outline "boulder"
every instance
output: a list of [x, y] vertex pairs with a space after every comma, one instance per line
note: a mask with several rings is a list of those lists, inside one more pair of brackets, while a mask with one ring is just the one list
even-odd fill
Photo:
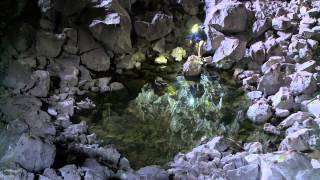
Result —
[[265, 62], [266, 54], [265, 48], [263, 43], [264, 42], [260, 41], [258, 42], [257, 42], [251, 45], [249, 52], [250, 52], [250, 56], [252, 59], [254, 61], [259, 64], [261, 64]]
[[89, 26], [90, 30], [95, 38], [103, 43], [105, 47], [117, 53], [123, 53], [128, 52], [132, 49], [131, 38], [131, 30], [132, 28], [131, 23], [131, 19], [128, 13], [121, 5], [117, 0], [102, 0], [99, 5], [96, 6], [96, 8], [100, 8], [106, 11], [101, 19], [97, 19], [93, 20]]
[[279, 16], [281, 17], [276, 17], [272, 19], [272, 25], [273, 29], [274, 29], [278, 31], [283, 31], [287, 30], [292, 27], [291, 20], [288, 18], [284, 16]]
[[258, 37], [262, 35], [263, 34], [272, 27], [271, 21], [268, 19], [260, 19], [256, 20], [253, 24], [252, 29], [252, 33], [254, 37]]
[[207, 12], [207, 14], [212, 14], [210, 18], [208, 26], [212, 26], [219, 31], [226, 33], [237, 33], [245, 31], [248, 25], [248, 19], [249, 21], [248, 12], [246, 8], [245, 8], [244, 4], [236, 2], [228, 1], [227, 2], [223, 2], [218, 4], [215, 8], [210, 9], [214, 11], [213, 13]]
[[85, 173], [84, 178], [87, 179], [97, 179], [101, 180], [110, 178], [115, 175], [114, 174], [112, 170], [111, 170], [107, 167], [100, 164], [94, 159], [86, 159], [83, 164], [81, 168], [83, 169]]
[[36, 37], [36, 46], [37, 54], [41, 56], [52, 57], [56, 57], [60, 54], [63, 43], [64, 45], [65, 39], [65, 35], [63, 34], [55, 34], [48, 32], [42, 31], [38, 31]]
[[45, 97], [48, 95], [50, 87], [50, 76], [48, 71], [38, 70], [32, 73], [31, 78], [35, 83], [35, 85], [29, 90], [27, 91], [32, 95], [38, 97]]
[[273, 65], [279, 63], [285, 63], [286, 61], [285, 57], [283, 56], [272, 56], [266, 61], [268, 62], [266, 62], [261, 66], [261, 70], [264, 75], [268, 69]]
[[269, 120], [272, 116], [271, 106], [269, 105], [268, 104], [265, 100], [261, 99], [250, 106], [247, 112], [247, 115], [250, 120], [254, 123], [264, 123]]
[[296, 176], [295, 179], [298, 180], [317, 180], [320, 176], [320, 169], [318, 168], [314, 168], [316, 169], [309, 169], [304, 171], [300, 171]]
[[299, 71], [289, 76], [291, 78], [290, 89], [290, 90], [293, 94], [294, 95], [306, 94], [310, 94], [314, 93], [317, 89], [317, 85], [316, 80], [313, 75], [314, 74], [304, 71]]
[[103, 77], [105, 78], [99, 78], [98, 81], [97, 87], [98, 86], [101, 93], [103, 93], [111, 90], [112, 89], [108, 86], [111, 80], [111, 77]]
[[243, 166], [237, 169], [232, 170], [228, 170], [226, 175], [227, 177], [227, 179], [238, 180], [243, 180], [245, 176], [245, 179], [248, 180], [255, 180], [259, 179], [260, 175], [260, 169], [258, 164], [248, 164], [250, 165]]
[[316, 149], [320, 147], [320, 137], [319, 135], [320, 131], [318, 130], [304, 128], [299, 130], [298, 130], [295, 132], [291, 133], [285, 137], [285, 139], [280, 143], [279, 150], [289, 150], [304, 151], [309, 150]]
[[99, 48], [85, 53], [81, 56], [81, 61], [85, 66], [94, 71], [107, 71], [110, 67], [110, 59], [108, 55], [106, 53], [103, 48]]
[[276, 109], [277, 108], [281, 109], [285, 109], [289, 110], [293, 108], [295, 103], [294, 102], [294, 98], [291, 94], [289, 90], [289, 88], [285, 87], [281, 87], [277, 93], [271, 97], [272, 102], [272, 106]]
[[311, 118], [311, 114], [307, 113], [308, 112], [303, 112], [299, 111], [299, 112], [294, 113], [289, 116], [281, 122], [278, 126], [278, 128], [283, 129], [283, 128], [287, 128], [291, 126], [296, 122], [301, 123], [305, 120]]
[[184, 63], [183, 67], [183, 71], [186, 76], [199, 76], [201, 74], [202, 66], [202, 62], [200, 57], [193, 55], [191, 56], [189, 56], [187, 61]]
[[1, 170], [0, 173], [0, 179], [7, 180], [33, 180], [35, 179], [35, 175], [32, 173], [25, 171], [27, 170], [21, 169], [14, 170], [12, 169], [8, 169], [4, 170]]
[[80, 180], [82, 179], [80, 173], [81, 175], [81, 169], [80, 169], [75, 165], [67, 165], [59, 169], [59, 171], [64, 180], [70, 179], [75, 180]]
[[18, 142], [12, 148], [0, 161], [1, 162], [5, 161], [9, 161], [11, 163], [16, 163], [23, 167], [24, 168], [29, 171], [36, 172], [38, 172], [50, 167], [53, 164], [55, 156], [56, 150], [55, 146], [51, 143], [45, 142], [40, 139], [40, 138], [33, 136], [33, 137], [26, 134], [23, 134], [20, 138]]
[[264, 76], [261, 77], [259, 82], [258, 85], [257, 90], [264, 92], [267, 95], [271, 95], [275, 94], [284, 83], [284, 78], [282, 73], [280, 70], [281, 67], [280, 64], [274, 64], [265, 72]]
[[238, 39], [232, 38], [225, 38], [221, 43], [220, 47], [217, 49], [212, 59], [212, 63], [213, 63], [218, 67], [225, 69], [227, 69], [231, 68], [233, 64], [237, 61], [241, 60], [244, 57], [245, 53], [246, 46], [246, 42], [242, 41]]
[[319, 118], [320, 116], [320, 102], [319, 98], [315, 98], [317, 99], [307, 100], [302, 102], [302, 105], [304, 108], [305, 109], [311, 114], [317, 118]]
[[169, 34], [172, 30], [174, 25], [173, 20], [173, 16], [167, 15], [159, 12], [159, 13], [145, 15], [146, 17], [141, 20], [136, 20], [134, 23], [134, 27], [135, 31], [138, 36], [146, 38], [149, 41], [151, 41], [159, 39]]
[[139, 176], [144, 178], [145, 179], [163, 180], [169, 180], [169, 176], [167, 172], [159, 167], [160, 166], [146, 166], [148, 167], [144, 167], [138, 170], [137, 173]]
[[219, 47], [222, 41], [224, 40], [225, 36], [224, 34], [218, 31], [211, 26], [206, 26], [204, 30], [207, 38], [206, 42], [204, 46], [205, 50], [208, 52], [212, 52], [216, 51]]

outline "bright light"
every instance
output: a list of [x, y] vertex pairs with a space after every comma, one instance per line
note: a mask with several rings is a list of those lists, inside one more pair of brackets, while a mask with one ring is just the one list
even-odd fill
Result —
[[200, 30], [200, 26], [198, 24], [194, 24], [191, 29], [191, 33], [193, 33], [194, 34], [199, 32]]
[[194, 106], [195, 102], [194, 98], [192, 97], [190, 97], [189, 100], [189, 106]]

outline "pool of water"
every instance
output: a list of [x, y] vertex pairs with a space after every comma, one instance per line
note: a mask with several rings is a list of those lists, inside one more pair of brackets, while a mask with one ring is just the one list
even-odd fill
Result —
[[114, 144], [117, 149], [131, 162], [131, 166], [136, 169], [144, 166], [156, 164], [165, 167], [169, 161], [173, 159], [178, 152], [185, 152], [189, 151], [207, 137], [208, 138], [217, 135], [224, 135], [241, 145], [242, 141], [253, 140], [257, 140], [262, 141], [269, 138], [260, 129], [247, 122], [244, 113], [247, 108], [248, 103], [243, 93], [229, 75], [223, 74], [224, 79], [207, 71], [200, 77], [192, 80], [186, 79], [182, 76], [177, 76], [176, 80], [168, 82], [147, 83], [145, 80], [136, 80], [129, 83], [127, 87], [131, 84], [136, 85], [122, 91], [114, 92], [104, 95], [92, 95], [91, 97], [97, 105], [96, 109], [77, 113], [76, 119], [87, 121], [91, 132], [96, 133], [99, 139], [103, 140], [103, 144]]

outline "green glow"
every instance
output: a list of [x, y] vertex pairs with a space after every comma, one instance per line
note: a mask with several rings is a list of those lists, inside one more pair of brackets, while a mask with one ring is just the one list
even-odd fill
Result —
[[198, 24], [194, 24], [191, 29], [191, 33], [198, 33], [200, 30], [200, 26]]

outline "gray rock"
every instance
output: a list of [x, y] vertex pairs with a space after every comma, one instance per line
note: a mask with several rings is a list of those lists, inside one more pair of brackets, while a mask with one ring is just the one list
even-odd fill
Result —
[[185, 12], [186, 12], [191, 15], [197, 15], [199, 11], [199, 9], [200, 1], [198, 0], [178, 0], [178, 2], [180, 2]]
[[276, 127], [269, 123], [265, 123], [263, 129], [265, 132], [275, 135], [280, 135], [281, 134], [280, 130]]
[[90, 180], [88, 179], [97, 180], [102, 180], [110, 178], [115, 175], [114, 174], [112, 170], [111, 170], [107, 167], [103, 166], [100, 164], [94, 159], [86, 159], [82, 166], [82, 170], [83, 169], [85, 173], [84, 178]]
[[42, 176], [41, 175], [39, 179], [42, 180], [63, 180], [62, 177], [58, 176], [56, 170], [50, 168], [46, 168], [43, 173]]
[[291, 133], [285, 137], [285, 139], [280, 143], [279, 150], [290, 150], [303, 151], [315, 149], [320, 147], [320, 137], [319, 135], [320, 131], [311, 129], [304, 128], [299, 130], [298, 130], [295, 132]]
[[204, 30], [206, 34], [207, 38], [207, 40], [204, 46], [206, 51], [208, 52], [212, 52], [216, 51], [219, 47], [222, 41], [224, 40], [225, 36], [224, 34], [218, 31], [211, 26], [206, 26]]
[[256, 180], [260, 178], [260, 172], [259, 165], [257, 164], [250, 164], [245, 166], [244, 166], [234, 170], [228, 170], [226, 175], [228, 179], [237, 180], [244, 180], [242, 179], [251, 180]]
[[21, 169], [14, 170], [10, 169], [8, 169], [0, 171], [0, 179], [7, 180], [33, 180], [35, 179], [35, 175], [32, 173], [25, 171], [27, 170]]
[[36, 46], [37, 54], [41, 56], [52, 57], [56, 57], [60, 54], [63, 43], [64, 45], [65, 39], [65, 35], [63, 34], [53, 34], [48, 32], [40, 31], [38, 33], [37, 31]]
[[74, 141], [78, 140], [80, 135], [85, 134], [87, 134], [88, 130], [88, 127], [85, 122], [82, 122], [78, 124], [73, 124], [69, 126], [65, 129], [64, 130], [61, 134], [62, 135], [64, 139]]
[[254, 103], [254, 101], [259, 99], [263, 97], [262, 95], [263, 95], [261, 91], [250, 91], [252, 92], [248, 92], [246, 95], [252, 103], [253, 101]]
[[296, 71], [306, 71], [311, 73], [314, 72], [316, 64], [316, 61], [312, 60], [305, 62], [301, 64], [297, 63], [296, 66]]
[[309, 169], [304, 171], [300, 171], [296, 176], [296, 178], [295, 176], [296, 180], [315, 180], [319, 179], [320, 175], [320, 169], [318, 168], [316, 169]]
[[257, 37], [261, 36], [261, 35], [272, 27], [271, 21], [268, 19], [260, 19], [256, 20], [253, 24], [252, 28], [252, 32], [255, 37]]
[[281, 109], [277, 108], [276, 107], [275, 112], [276, 117], [284, 118], [290, 115], [290, 111], [286, 109]]
[[245, 143], [244, 146], [244, 150], [247, 152], [252, 154], [263, 153], [263, 147], [261, 143], [259, 142], [255, 142], [251, 143]]
[[280, 64], [274, 64], [267, 70], [260, 80], [258, 85], [257, 90], [264, 92], [267, 95], [271, 95], [275, 94], [284, 83], [284, 78], [282, 73], [280, 70]]
[[296, 122], [302, 123], [305, 120], [311, 118], [311, 115], [309, 113], [305, 112], [303, 112], [299, 111], [299, 112], [292, 114], [282, 121], [278, 126], [278, 128], [283, 129], [283, 128], [287, 128], [291, 126]]
[[258, 63], [259, 64], [261, 64], [265, 62], [266, 54], [264, 45], [262, 41], [258, 41], [260, 42], [257, 42], [251, 45], [250, 50], [250, 55], [253, 60], [254, 61]]
[[3, 162], [17, 163], [18, 164], [29, 171], [38, 172], [50, 167], [53, 164], [55, 156], [56, 150], [55, 146], [51, 143], [43, 142], [40, 138], [36, 137], [32, 137], [26, 134], [23, 134], [20, 138], [18, 142], [13, 146], [11, 151], [7, 152], [7, 153], [0, 161], [0, 163]]
[[166, 171], [162, 169], [158, 166], [147, 166], [142, 168], [137, 171], [138, 176], [142, 179], [146, 179], [163, 180], [169, 180], [169, 177]]
[[269, 120], [272, 116], [271, 105], [270, 107], [266, 101], [262, 99], [256, 102], [252, 105], [249, 108], [247, 112], [247, 117], [254, 123], [264, 123]]
[[272, 65], [279, 63], [285, 63], [286, 61], [285, 57], [281, 56], [271, 56], [268, 60], [268, 61], [264, 63], [261, 67], [262, 74], [263, 73], [265, 74], [267, 70], [271, 68]]
[[78, 32], [78, 41], [77, 46], [79, 50], [80, 53], [82, 54], [89, 51], [96, 49], [101, 47], [99, 43], [95, 41], [91, 34], [91, 33], [84, 29], [79, 29]]
[[118, 91], [124, 89], [125, 87], [122, 83], [118, 82], [112, 82], [110, 85], [110, 90], [113, 91]]
[[36, 83], [35, 84], [32, 89], [31, 88], [28, 92], [32, 95], [38, 97], [45, 97], [48, 95], [50, 87], [50, 77], [49, 72], [41, 70], [38, 70], [34, 72], [33, 73], [31, 76], [32, 80]]
[[289, 110], [293, 108], [294, 106], [294, 98], [291, 94], [289, 90], [289, 88], [285, 87], [281, 87], [277, 93], [271, 97], [272, 102], [272, 106], [276, 109], [277, 108], [281, 109], [285, 109]]
[[[96, 7], [106, 10], [105, 16], [103, 19], [99, 19], [93, 20], [89, 26], [92, 33], [94, 37], [100, 41], [109, 49], [117, 53], [122, 53], [129, 52], [132, 47], [130, 35], [131, 35], [131, 19], [129, 15], [125, 9], [121, 5], [117, 0], [111, 0], [113, 1], [106, 0], [102, 0]], [[108, 36], [105, 35], [108, 34]]]
[[214, 10], [213, 14], [211, 17], [209, 26], [212, 26], [219, 31], [223, 32], [234, 33], [242, 32], [246, 30], [248, 22], [249, 16], [248, 18], [248, 13], [244, 5], [245, 4], [228, 1], [229, 2], [223, 2], [218, 4]]
[[292, 80], [290, 84], [290, 90], [293, 94], [294, 95], [307, 94], [311, 94], [315, 92], [317, 88], [316, 80], [315, 79], [312, 73], [311, 73], [304, 71], [299, 71], [289, 76], [291, 79]]
[[111, 80], [111, 77], [106, 77], [102, 78], [99, 78], [97, 83], [97, 87], [98, 86], [101, 93], [103, 93], [111, 90], [112, 89], [108, 86]]
[[134, 22], [134, 29], [138, 36], [146, 38], [149, 41], [151, 41], [159, 39], [167, 35], [171, 32], [174, 25], [173, 22], [173, 17], [165, 14], [159, 13], [155, 13], [157, 14], [148, 14], [146, 15], [146, 19], [138, 20]]
[[302, 107], [303, 105], [305, 109], [311, 114], [317, 118], [319, 118], [320, 116], [320, 99], [318, 98], [314, 99], [307, 101], [303, 101], [302, 103]]
[[281, 17], [276, 17], [272, 19], [272, 25], [273, 29], [280, 31], [284, 31], [287, 30], [292, 27], [291, 20], [288, 18], [284, 16], [279, 16]]
[[246, 42], [244, 42], [238, 39], [232, 38], [225, 38], [221, 43], [220, 47], [217, 49], [212, 59], [212, 63], [213, 63], [218, 67], [225, 69], [228, 69], [232, 67], [233, 63], [243, 58], [245, 54]]
[[97, 71], [107, 71], [110, 67], [110, 59], [108, 55], [106, 53], [103, 48], [98, 48], [100, 49], [96, 49], [83, 54], [81, 57], [81, 62], [87, 67], [92, 70]]
[[74, 165], [67, 165], [59, 169], [59, 171], [61, 175], [64, 178], [62, 179], [68, 180], [66, 179], [75, 180], [81, 180], [81, 175], [80, 177], [81, 170], [76, 167], [78, 166]]

